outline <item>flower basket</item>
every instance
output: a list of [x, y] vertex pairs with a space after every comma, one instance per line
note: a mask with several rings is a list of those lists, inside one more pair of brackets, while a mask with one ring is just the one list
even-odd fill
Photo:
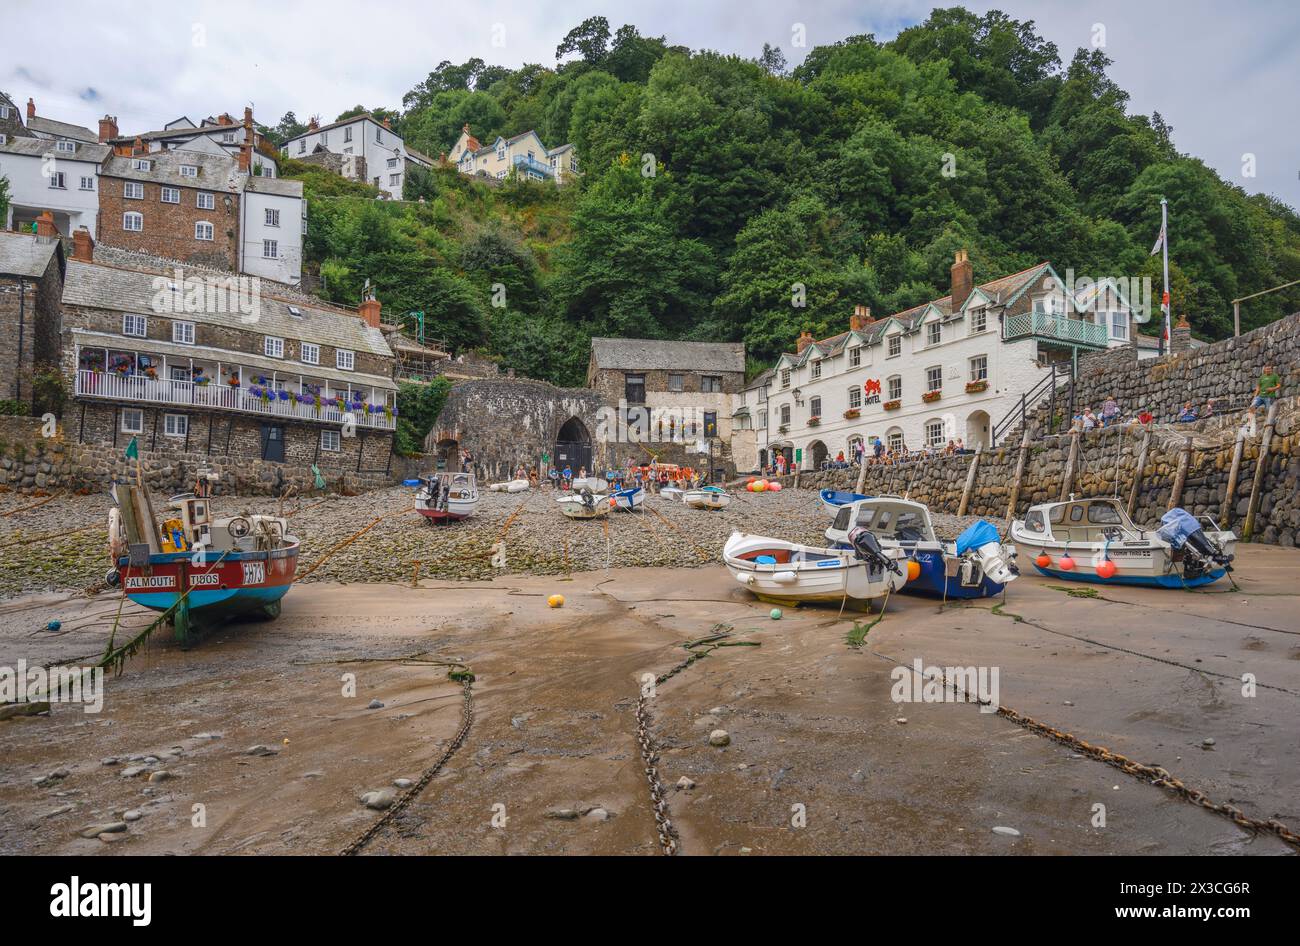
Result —
[[820, 417], [810, 417], [807, 422], [808, 426], [818, 426], [820, 423]]
[[966, 384], [965, 389], [966, 393], [978, 393], [986, 391], [988, 387], [988, 383], [987, 380], [970, 381]]
[[922, 394], [922, 398], [923, 402], [930, 403], [937, 401], [941, 398], [941, 391], [937, 390], [932, 391], [928, 391]]
[[845, 419], [855, 419], [860, 417], [860, 410], [851, 408], [844, 411], [843, 415]]
[[891, 411], [899, 409], [901, 405], [901, 400], [892, 400], [884, 402], [883, 407], [885, 411]]

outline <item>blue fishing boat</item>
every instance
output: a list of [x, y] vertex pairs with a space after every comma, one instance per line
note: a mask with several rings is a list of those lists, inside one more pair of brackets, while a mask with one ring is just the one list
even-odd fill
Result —
[[828, 489], [821, 489], [819, 495], [823, 506], [829, 514], [833, 516], [837, 515], [841, 508], [849, 504], [871, 497], [853, 492]]
[[634, 511], [641, 508], [645, 499], [645, 491], [640, 485], [624, 488], [615, 489], [609, 494], [616, 508], [628, 511]]
[[953, 542], [942, 541], [936, 536], [928, 509], [924, 504], [896, 497], [883, 496], [857, 500], [840, 508], [832, 525], [824, 534], [833, 547], [850, 548], [849, 533], [861, 527], [874, 535], [882, 548], [900, 548], [906, 553], [909, 564], [908, 580], [901, 590], [907, 593], [947, 599], [968, 599], [996, 596], [1018, 575], [1015, 546], [1001, 544], [997, 528], [982, 520], [969, 527]]

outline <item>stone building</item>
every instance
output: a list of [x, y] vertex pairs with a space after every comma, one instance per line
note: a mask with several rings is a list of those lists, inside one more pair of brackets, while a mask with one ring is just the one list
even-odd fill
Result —
[[401, 199], [408, 168], [414, 166], [428, 170], [434, 164], [429, 158], [408, 146], [400, 135], [390, 127], [389, 119], [377, 119], [366, 112], [323, 126], [313, 117], [304, 133], [286, 141], [281, 150], [283, 156], [299, 159], [315, 154], [338, 154], [344, 159], [339, 163], [325, 165], [343, 176], [369, 184], [381, 190], [391, 199]]
[[212, 269], [180, 268], [95, 244], [80, 230], [63, 289], [62, 362], [73, 398], [64, 411], [65, 436], [74, 443], [103, 445], [111, 454], [137, 437], [140, 449], [232, 464], [283, 464], [286, 473], [304, 474], [314, 464], [325, 473], [380, 477], [392, 470], [396, 399], [392, 353], [380, 329], [380, 302], [367, 299], [354, 313], [258, 280]]
[[0, 232], [0, 399], [16, 401], [30, 409], [33, 401], [33, 376], [40, 366], [57, 366], [59, 359], [59, 309], [66, 265], [61, 242], [54, 233], [52, 220], [48, 214], [38, 221], [38, 234]]

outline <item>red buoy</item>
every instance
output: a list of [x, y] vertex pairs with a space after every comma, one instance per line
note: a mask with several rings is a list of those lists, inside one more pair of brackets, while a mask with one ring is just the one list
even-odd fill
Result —
[[1050, 556], [1048, 556], [1046, 552], [1042, 552], [1035, 558], [1035, 564], [1041, 568], [1048, 568], [1051, 564]]
[[1108, 579], [1114, 576], [1117, 571], [1117, 567], [1110, 559], [1106, 559], [1097, 565], [1096, 570], [1098, 576], [1104, 579]]
[[1076, 564], [1074, 559], [1067, 552], [1059, 559], [1058, 564], [1059, 568], [1066, 571], [1074, 570]]

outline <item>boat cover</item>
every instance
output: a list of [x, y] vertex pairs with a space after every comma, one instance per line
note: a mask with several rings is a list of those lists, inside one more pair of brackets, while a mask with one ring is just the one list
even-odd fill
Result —
[[1176, 507], [1166, 512], [1162, 517], [1162, 524], [1157, 534], [1175, 549], [1180, 549], [1190, 536], [1201, 530], [1201, 526], [1193, 516], [1181, 507]]
[[997, 528], [985, 520], [979, 520], [961, 533], [956, 540], [955, 551], [959, 556], [972, 549], [977, 549], [989, 543], [996, 543], [1001, 540]]

